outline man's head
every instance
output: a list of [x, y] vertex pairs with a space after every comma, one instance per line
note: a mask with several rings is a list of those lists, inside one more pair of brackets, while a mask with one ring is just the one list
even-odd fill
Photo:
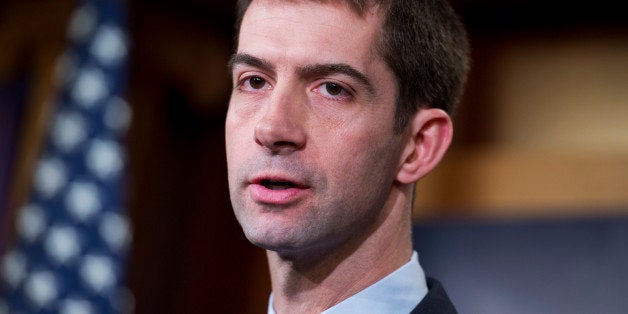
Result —
[[[422, 88], [421, 84], [436, 85], [415, 74], [412, 78], [420, 81], [409, 84], [401, 82], [382, 49], [387, 45], [381, 30], [393, 19], [384, 15], [385, 8], [379, 5], [364, 6], [361, 12], [344, 2], [335, 1], [254, 0], [247, 8], [240, 25], [238, 48], [231, 61], [233, 89], [226, 121], [226, 138], [230, 193], [235, 213], [249, 240], [264, 248], [286, 254], [335, 250], [346, 241], [364, 241], [375, 231], [385, 229], [392, 232], [408, 227], [412, 184], [436, 166], [450, 143], [452, 131], [451, 120], [445, 111], [417, 101], [412, 109], [413, 113], [402, 119], [394, 119], [405, 110], [395, 109], [401, 98]], [[431, 100], [435, 91], [415, 92]], [[402, 83], [409, 86], [406, 91], [398, 86]], [[393, 32], [390, 37], [402, 36]], [[440, 58], [437, 63], [449, 62]]]
[[[461, 96], [469, 68], [469, 46], [465, 29], [446, 0], [342, 0], [361, 16], [376, 5], [382, 8], [384, 19], [381, 33], [376, 46], [378, 52], [395, 75], [397, 87], [395, 130], [400, 133], [415, 112], [421, 107], [440, 108], [451, 115]], [[253, 0], [238, 0], [236, 29], [238, 33], [245, 12]], [[298, 1], [331, 2], [337, 0], [291, 0]]]

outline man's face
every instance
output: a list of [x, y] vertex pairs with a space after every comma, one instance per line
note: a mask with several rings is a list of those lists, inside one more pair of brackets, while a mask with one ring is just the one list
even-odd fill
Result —
[[381, 26], [381, 16], [374, 11], [361, 17], [340, 2], [323, 4], [312, 1], [254, 1], [244, 16], [239, 35], [239, 46], [233, 60], [233, 89], [226, 122], [226, 141], [230, 194], [236, 216], [249, 240], [263, 248], [286, 253], [318, 249], [328, 249], [377, 226], [384, 218], [387, 201], [400, 164], [402, 137], [393, 132], [394, 108], [396, 93], [395, 77], [374, 49]]

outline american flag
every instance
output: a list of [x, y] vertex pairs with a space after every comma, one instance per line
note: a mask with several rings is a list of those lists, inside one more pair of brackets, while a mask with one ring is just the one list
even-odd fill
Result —
[[124, 20], [123, 4], [121, 0], [87, 0], [79, 2], [68, 26], [68, 47], [59, 60], [55, 79], [59, 91], [54, 101], [54, 110], [47, 139], [37, 163], [28, 202], [18, 211], [15, 242], [6, 250], [1, 263], [1, 279], [0, 313], [114, 313], [129, 312], [132, 307], [132, 296], [124, 286], [123, 280], [125, 255], [130, 243], [130, 230], [123, 206], [125, 151], [122, 141], [131, 117], [131, 111], [123, 97], [128, 49]]

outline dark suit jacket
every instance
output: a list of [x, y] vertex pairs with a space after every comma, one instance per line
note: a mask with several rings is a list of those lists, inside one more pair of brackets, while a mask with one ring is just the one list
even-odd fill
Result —
[[450, 300], [444, 289], [440, 283], [436, 280], [431, 278], [427, 278], [428, 293], [412, 312], [409, 314], [458, 314], [453, 304]]

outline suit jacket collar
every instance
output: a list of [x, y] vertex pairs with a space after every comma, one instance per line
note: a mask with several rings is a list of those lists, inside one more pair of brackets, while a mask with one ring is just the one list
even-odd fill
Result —
[[437, 280], [427, 277], [428, 293], [423, 299], [410, 314], [456, 314], [458, 313], [441, 284]]

